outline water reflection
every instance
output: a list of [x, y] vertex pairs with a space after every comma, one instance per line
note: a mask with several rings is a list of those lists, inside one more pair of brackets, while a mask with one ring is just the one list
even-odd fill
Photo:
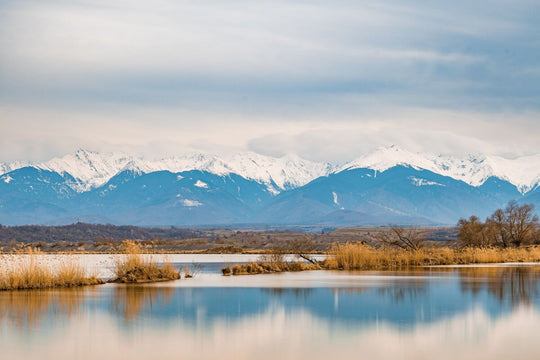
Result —
[[[540, 267], [484, 267], [480, 268], [440, 268], [409, 272], [356, 273], [352, 275], [356, 282], [349, 287], [219, 287], [179, 287], [172, 284], [131, 286], [113, 285], [82, 289], [39, 291], [0, 292], [0, 345], [6, 358], [89, 358], [119, 356], [137, 358], [258, 358], [262, 359], [307, 357], [316, 358], [355, 356], [361, 347], [366, 357], [391, 358], [504, 358], [531, 358], [540, 354], [540, 346], [532, 335], [540, 331]], [[520, 348], [510, 353], [511, 341], [520, 341]], [[334, 273], [333, 278], [337, 281], [352, 274]], [[87, 344], [87, 338], [101, 345], [93, 348]], [[69, 340], [73, 351], [63, 351]], [[260, 275], [261, 286], [269, 279]], [[482, 347], [488, 347], [493, 350], [480, 351]]]
[[79, 313], [81, 302], [91, 294], [87, 289], [79, 289], [46, 290], [36, 290], [8, 291], [0, 292], [0, 321], [6, 321], [11, 325], [18, 328], [36, 328], [42, 319], [48, 316], [59, 318], [68, 318]]
[[539, 289], [540, 267], [495, 267], [477, 268], [472, 267], [459, 269], [460, 283], [463, 291], [469, 291], [476, 295], [484, 290], [486, 290], [501, 303], [508, 302], [515, 306], [522, 304], [528, 304], [533, 303], [539, 298]]
[[122, 317], [125, 321], [130, 321], [138, 317], [143, 313], [151, 313], [154, 307], [161, 307], [167, 304], [171, 299], [174, 292], [174, 288], [164, 287], [154, 287], [131, 285], [133, 286], [120, 285], [115, 287], [113, 293], [113, 312]]

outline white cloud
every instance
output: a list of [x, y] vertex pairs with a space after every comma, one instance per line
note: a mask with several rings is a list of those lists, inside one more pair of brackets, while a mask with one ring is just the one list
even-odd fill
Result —
[[529, 35], [538, 31], [538, 23], [529, 15], [538, 11], [538, 2], [496, 2], [487, 7], [482, 1], [430, 4], [407, 1], [391, 5], [373, 1], [262, 1], [255, 3], [243, 0], [226, 2], [190, 1], [77, 1], [56, 0], [50, 1], [6, 1], [0, 14], [0, 136], [0, 160], [45, 160], [83, 147], [98, 150], [120, 150], [154, 156], [167, 156], [198, 149], [221, 153], [248, 149], [267, 154], [295, 153], [314, 160], [344, 161], [379, 146], [396, 144], [413, 151], [431, 151], [448, 153], [481, 152], [516, 155], [539, 151], [540, 105], [537, 101], [540, 83], [535, 45]]

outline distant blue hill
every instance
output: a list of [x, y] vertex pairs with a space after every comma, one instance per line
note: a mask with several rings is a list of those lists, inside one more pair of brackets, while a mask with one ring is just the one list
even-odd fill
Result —
[[177, 173], [159, 171], [146, 174], [130, 170], [122, 171], [101, 186], [85, 192], [74, 191], [75, 179], [70, 175], [26, 167], [2, 175], [0, 182], [0, 223], [7, 225], [30, 224], [58, 224], [82, 221], [140, 225], [190, 225], [250, 223], [265, 224], [315, 224], [335, 226], [400, 224], [405, 225], [422, 225], [455, 224], [460, 217], [467, 217], [474, 214], [483, 218], [512, 199], [540, 205], [540, 188], [522, 195], [514, 185], [494, 177], [488, 179], [483, 185], [475, 187], [459, 180], [406, 166], [395, 166], [383, 172], [367, 169], [346, 170], [318, 178], [301, 187], [275, 194], [270, 191], [268, 185], [233, 174], [222, 176], [203, 171], [188, 171]]

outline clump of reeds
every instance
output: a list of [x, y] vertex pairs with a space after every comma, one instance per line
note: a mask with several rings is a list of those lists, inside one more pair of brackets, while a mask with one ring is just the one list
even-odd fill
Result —
[[201, 270], [203, 268], [201, 264], [198, 264], [194, 263], [190, 265], [183, 264], [184, 276], [184, 278], [192, 278], [198, 274]]
[[278, 253], [270, 253], [261, 256], [257, 262], [253, 262], [246, 264], [237, 264], [232, 267], [233, 268], [227, 267], [222, 270], [223, 275], [238, 275], [261, 274], [267, 273], [290, 272], [310, 270], [318, 270], [322, 267], [317, 263], [307, 263], [303, 261], [286, 261], [284, 254]]
[[115, 277], [108, 282], [127, 283], [137, 283], [163, 281], [174, 280], [180, 279], [180, 274], [171, 263], [158, 264], [151, 259], [145, 258], [142, 253], [142, 249], [141, 245], [134, 241], [130, 240], [124, 240], [120, 246], [120, 250], [125, 256], [116, 262], [114, 270]]
[[39, 258], [42, 254], [39, 250], [29, 249], [25, 254], [11, 255], [4, 255], [1, 260], [0, 265], [0, 290], [45, 289], [43, 288], [72, 287], [90, 285], [102, 284], [105, 282], [95, 276], [89, 276], [84, 268], [80, 265], [73, 261], [64, 261], [57, 265], [54, 265], [42, 262]]

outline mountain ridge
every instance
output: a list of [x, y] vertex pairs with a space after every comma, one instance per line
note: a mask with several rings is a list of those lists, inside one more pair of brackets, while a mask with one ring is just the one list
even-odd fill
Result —
[[150, 160], [120, 152], [103, 153], [81, 149], [73, 153], [44, 162], [33, 163], [25, 161], [6, 163], [0, 163], [0, 176], [20, 168], [28, 166], [70, 175], [75, 179], [74, 190], [84, 192], [100, 186], [122, 171], [131, 170], [146, 173], [165, 170], [175, 173], [192, 170], [206, 171], [218, 175], [237, 174], [249, 180], [253, 180], [266, 185], [269, 190], [275, 194], [302, 186], [317, 178], [344, 171], [362, 168], [370, 169], [382, 172], [399, 165], [428, 170], [438, 174], [460, 180], [472, 186], [481, 186], [489, 177], [496, 177], [515, 185], [523, 195], [540, 186], [540, 154], [509, 159], [498, 156], [470, 155], [463, 158], [425, 153], [414, 153], [395, 146], [379, 148], [341, 165], [306, 160], [294, 155], [287, 155], [277, 158], [251, 152], [239, 153], [227, 158], [209, 154], [193, 152], [174, 157]]

